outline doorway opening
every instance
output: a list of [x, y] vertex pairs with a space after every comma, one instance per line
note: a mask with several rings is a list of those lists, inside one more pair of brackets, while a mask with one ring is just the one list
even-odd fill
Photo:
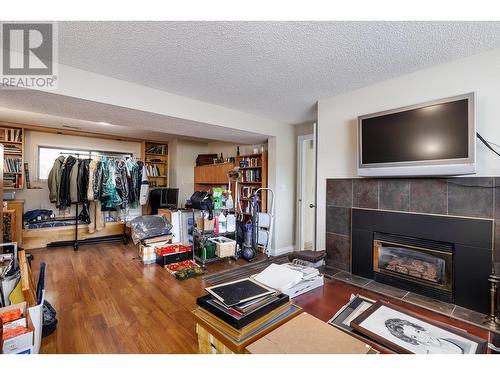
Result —
[[[297, 190], [297, 250], [316, 250], [316, 142], [315, 133], [298, 136], [297, 151], [297, 179], [298, 183]], [[317, 125], [314, 124], [314, 131]]]

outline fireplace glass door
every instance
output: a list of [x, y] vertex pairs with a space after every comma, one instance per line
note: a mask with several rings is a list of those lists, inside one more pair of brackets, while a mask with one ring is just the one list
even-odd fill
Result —
[[410, 282], [448, 291], [452, 292], [452, 253], [438, 250], [378, 240], [374, 240], [373, 263], [374, 272], [380, 273]]

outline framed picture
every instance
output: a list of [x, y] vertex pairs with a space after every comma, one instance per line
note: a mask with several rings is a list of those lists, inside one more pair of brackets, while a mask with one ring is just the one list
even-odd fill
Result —
[[328, 322], [330, 324], [336, 327], [348, 332], [352, 332], [353, 328], [349, 324], [362, 313], [372, 306], [376, 301], [369, 299], [362, 296], [356, 295], [357, 296], [352, 296], [351, 300], [336, 313]]
[[400, 307], [384, 302], [378, 301], [352, 321], [350, 324], [352, 328], [361, 333], [398, 353], [431, 354], [466, 354], [485, 353], [487, 346], [487, 342], [462, 330], [437, 322], [422, 317], [418, 317]]
[[205, 288], [206, 291], [223, 303], [228, 307], [255, 299], [264, 296], [277, 293], [275, 289], [270, 288], [250, 278], [242, 279], [225, 283], [216, 285], [212, 287]]

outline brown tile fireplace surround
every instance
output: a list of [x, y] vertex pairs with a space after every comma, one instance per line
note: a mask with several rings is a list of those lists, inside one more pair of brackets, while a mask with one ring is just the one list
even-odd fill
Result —
[[379, 179], [375, 178], [327, 179], [326, 235], [327, 263], [334, 278], [395, 298], [428, 308], [441, 313], [478, 324], [484, 319], [484, 313], [488, 312], [489, 285], [487, 279], [493, 261], [498, 273], [500, 269], [500, 178], [478, 177], [461, 178], [403, 178]]

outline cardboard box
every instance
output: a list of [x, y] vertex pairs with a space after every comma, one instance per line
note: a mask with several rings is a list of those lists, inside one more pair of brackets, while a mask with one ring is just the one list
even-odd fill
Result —
[[153, 264], [157, 261], [156, 260], [155, 246], [150, 245], [144, 246], [146, 245], [140, 245], [139, 250], [139, 256], [143, 262], [143, 264]]
[[370, 346], [340, 330], [306, 313], [305, 312], [293, 319], [264, 336], [247, 347], [247, 352], [254, 354], [366, 354], [375, 352]]
[[206, 218], [200, 216], [195, 218], [196, 227], [201, 231], [213, 231], [214, 229], [214, 219], [210, 220]]
[[0, 313], [7, 312], [16, 309], [21, 309], [23, 312], [23, 316], [26, 320], [27, 327], [29, 330], [29, 332], [8, 339], [3, 342], [3, 354], [16, 354], [20, 353], [33, 352], [34, 340], [34, 328], [26, 302], [22, 302], [22, 303], [11, 305], [0, 309]]

